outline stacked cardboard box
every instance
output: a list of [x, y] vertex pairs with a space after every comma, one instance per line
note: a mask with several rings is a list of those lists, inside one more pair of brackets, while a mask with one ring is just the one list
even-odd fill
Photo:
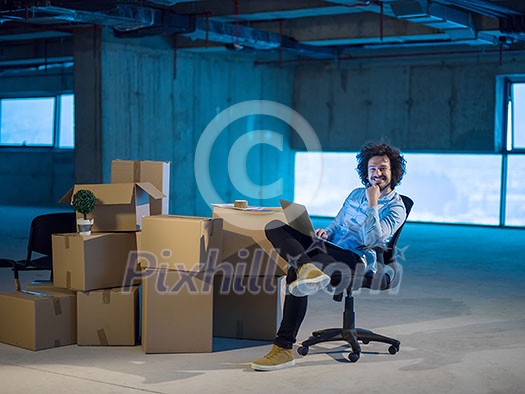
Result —
[[113, 346], [117, 345], [126, 346], [131, 346], [136, 344], [138, 336], [138, 286], [98, 290], [77, 293], [78, 320], [78, 345], [90, 345]]
[[[94, 219], [92, 232], [133, 232], [141, 229], [142, 218], [150, 215], [150, 200], [159, 200], [165, 196], [149, 182], [143, 182], [141, 183], [97, 184], [83, 184], [74, 186], [61, 198], [60, 202], [67, 203], [72, 203], [74, 194], [79, 190], [89, 190], [93, 192], [97, 199], [97, 203], [93, 213], [88, 217]], [[82, 214], [77, 211], [77, 218], [83, 218]]]
[[265, 235], [265, 228], [275, 221], [286, 222], [284, 214], [280, 209], [257, 210], [214, 207], [213, 217], [223, 219], [222, 267], [215, 279], [214, 296], [214, 336], [244, 339], [270, 340], [274, 338], [281, 320], [285, 294], [285, 275], [287, 271], [287, 262], [279, 256]]
[[111, 183], [149, 182], [165, 196], [160, 199], [153, 199], [150, 203], [150, 210], [151, 215], [165, 214], [169, 214], [170, 177], [170, 162], [149, 161], [127, 160], [113, 160], [111, 168]]
[[55, 288], [51, 286], [42, 286], [35, 289], [0, 294], [0, 315], [2, 319], [0, 326], [0, 342], [32, 350], [38, 350], [68, 345], [76, 343], [77, 336], [76, 311], [76, 297], [75, 292]]
[[151, 215], [150, 204], [168, 197], [151, 184], [161, 178], [169, 184], [169, 163], [147, 162], [148, 171], [144, 171], [140, 179], [135, 179], [136, 167], [141, 168], [143, 162], [130, 162], [135, 164], [131, 166], [111, 165], [118, 174], [111, 174], [116, 183], [126, 179], [126, 183], [80, 185], [73, 186], [60, 201], [71, 202], [76, 191], [83, 189], [91, 190], [97, 198], [97, 204], [90, 218], [94, 219], [92, 234], [88, 236], [81, 236], [77, 234], [53, 234], [53, 258], [54, 286], [77, 291], [78, 345], [136, 345], [138, 333], [138, 287], [120, 288], [125, 284], [128, 274], [136, 271], [134, 255], [138, 249], [137, 245], [140, 240], [140, 231], [143, 218]]
[[222, 220], [198, 217], [161, 215], [144, 218], [141, 244], [143, 256], [141, 263], [144, 269], [142, 284], [143, 288], [142, 307], [142, 349], [147, 353], [211, 352], [213, 331], [213, 281], [214, 267], [220, 258], [220, 249], [222, 241]]

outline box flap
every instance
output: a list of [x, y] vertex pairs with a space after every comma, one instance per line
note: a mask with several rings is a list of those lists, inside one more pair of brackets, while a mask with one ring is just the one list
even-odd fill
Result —
[[60, 202], [68, 202], [72, 203], [73, 195], [79, 190], [83, 189], [92, 191], [95, 195], [97, 199], [97, 205], [107, 205], [128, 204], [132, 202], [133, 195], [134, 191], [135, 183], [119, 183], [115, 184], [82, 184], [76, 185], [61, 198]]
[[135, 184], [139, 187], [152, 197], [152, 198], [157, 199], [161, 199], [166, 196], [161, 192], [154, 186], [149, 182], [140, 182]]
[[66, 193], [65, 195], [60, 198], [59, 203], [71, 203], [73, 194], [73, 191], [74, 187], [71, 187]]

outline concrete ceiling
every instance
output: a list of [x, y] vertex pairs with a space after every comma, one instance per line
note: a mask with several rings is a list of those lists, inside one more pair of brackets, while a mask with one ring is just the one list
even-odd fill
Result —
[[96, 25], [111, 27], [117, 37], [138, 37], [152, 35], [174, 36], [176, 47], [202, 51], [235, 50], [254, 57], [288, 59], [335, 59], [378, 54], [390, 54], [428, 52], [448, 52], [472, 50], [495, 51], [525, 49], [525, 0], [332, 0], [211, 0], [200, 1], [180, 0], [134, 0], [120, 1], [98, 0], [85, 1], [63, 0], [0, 1], [0, 66], [13, 61], [12, 53], [17, 48], [31, 46], [35, 52], [35, 43], [46, 42], [46, 59], [52, 57], [55, 50], [58, 58], [64, 55], [59, 47], [70, 37], [74, 29]]

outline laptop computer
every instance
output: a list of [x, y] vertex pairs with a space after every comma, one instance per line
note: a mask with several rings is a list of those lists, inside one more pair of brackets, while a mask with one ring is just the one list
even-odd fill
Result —
[[305, 206], [291, 201], [281, 199], [280, 202], [282, 208], [289, 226], [302, 233], [308, 236], [315, 237], [321, 240], [338, 248], [341, 247], [323, 238], [315, 236], [315, 230], [312, 223], [309, 215]]

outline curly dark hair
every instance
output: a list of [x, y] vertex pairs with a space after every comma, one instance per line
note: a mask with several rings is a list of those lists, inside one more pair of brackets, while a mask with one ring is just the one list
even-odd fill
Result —
[[375, 156], [381, 156], [385, 155], [390, 159], [391, 173], [391, 182], [390, 186], [393, 190], [398, 185], [399, 185], [406, 171], [406, 162], [399, 149], [391, 146], [386, 143], [378, 143], [370, 142], [363, 146], [357, 156], [358, 165], [356, 169], [363, 185], [366, 187], [371, 186], [368, 177], [368, 163], [371, 158]]

